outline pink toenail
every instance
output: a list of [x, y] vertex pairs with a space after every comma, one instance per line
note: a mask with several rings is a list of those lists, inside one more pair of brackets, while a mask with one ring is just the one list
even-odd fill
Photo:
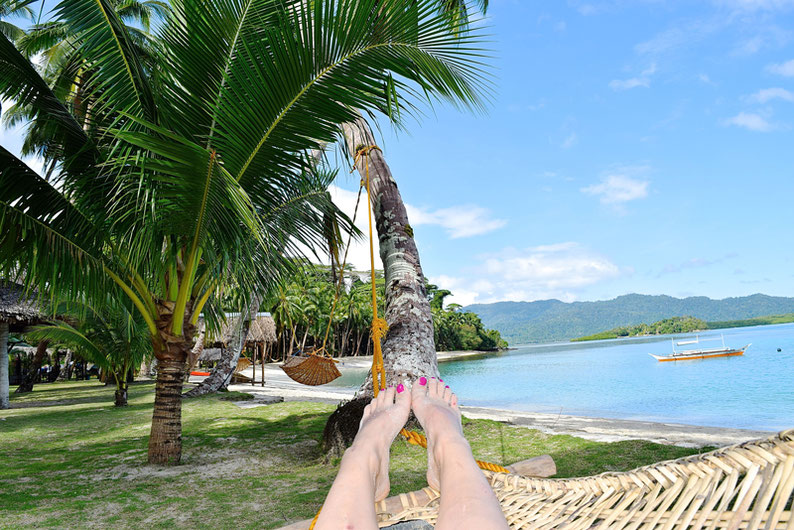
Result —
[[439, 382], [443, 382], [443, 379], [439, 378]]
[[450, 388], [449, 385], [446, 385], [445, 388]]
[[421, 386], [425, 386], [427, 383], [427, 378], [423, 376], [419, 378], [419, 383]]
[[396, 389], [397, 393], [402, 393], [405, 389], [403, 384], [401, 383], [397, 385]]

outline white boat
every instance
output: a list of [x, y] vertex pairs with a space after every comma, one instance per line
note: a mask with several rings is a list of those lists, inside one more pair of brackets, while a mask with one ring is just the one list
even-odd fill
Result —
[[[719, 338], [701, 339], [698, 334], [694, 340], [680, 341], [671, 340], [673, 352], [670, 355], [660, 356], [648, 353], [660, 362], [711, 358], [735, 356], [743, 355], [746, 350], [752, 344], [748, 344], [740, 348], [732, 348], [726, 347], [723, 335]], [[722, 343], [721, 347], [708, 348], [678, 349], [678, 347], [696, 344], [703, 342], [720, 341], [720, 339]]]

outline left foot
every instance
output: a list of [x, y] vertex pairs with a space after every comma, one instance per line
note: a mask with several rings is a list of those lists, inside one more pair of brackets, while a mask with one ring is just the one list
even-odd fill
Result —
[[373, 474], [375, 487], [375, 501], [379, 502], [387, 497], [389, 490], [389, 456], [391, 444], [396, 436], [404, 426], [407, 421], [411, 408], [411, 396], [400, 383], [396, 388], [392, 387], [381, 391], [364, 410], [358, 433], [350, 449], [359, 454], [368, 455], [368, 464]]

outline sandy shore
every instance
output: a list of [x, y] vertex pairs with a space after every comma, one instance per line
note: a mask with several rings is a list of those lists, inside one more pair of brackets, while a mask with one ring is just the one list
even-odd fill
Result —
[[[659, 443], [691, 447], [722, 446], [769, 436], [769, 432], [748, 430], [619, 419], [596, 418], [555, 414], [514, 411], [466, 406], [464, 402], [460, 408], [467, 417], [478, 419], [489, 419], [506, 423], [520, 428], [528, 427], [552, 434], [567, 434], [598, 441], [617, 441], [631, 439], [644, 439]], [[312, 387], [299, 384], [290, 379], [275, 362], [265, 365], [265, 386], [245, 384], [230, 385], [230, 390], [253, 394], [257, 399], [239, 404], [246, 407], [260, 406], [274, 398], [283, 398], [288, 401], [306, 401], [336, 403], [353, 398], [353, 390], [328, 386]], [[346, 369], [360, 370], [370, 368], [372, 357], [350, 357], [341, 359], [338, 368], [344, 373]], [[439, 352], [439, 362], [470, 356], [489, 355], [482, 352]], [[256, 369], [257, 380], [261, 380], [261, 366]], [[249, 377], [253, 374], [250, 367], [245, 373]]]

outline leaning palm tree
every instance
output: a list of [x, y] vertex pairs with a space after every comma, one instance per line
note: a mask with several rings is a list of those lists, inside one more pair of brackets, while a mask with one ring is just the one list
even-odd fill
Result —
[[325, 215], [337, 215], [321, 183], [313, 179], [307, 153], [338, 136], [340, 123], [350, 122], [359, 113], [411, 113], [413, 98], [429, 96], [470, 104], [477, 102], [480, 88], [472, 47], [479, 38], [474, 31], [453, 29], [429, 1], [326, 0], [308, 3], [267, 0], [172, 0], [170, 17], [153, 34], [157, 50], [155, 67], [145, 64], [109, 0], [63, 0], [56, 9], [56, 18], [67, 22], [90, 77], [85, 83], [94, 103], [90, 127], [84, 127], [19, 51], [5, 38], [0, 39], [0, 94], [28, 108], [55, 171], [54, 184], [39, 177], [9, 151], [0, 150], [0, 271], [23, 264], [28, 282], [55, 296], [97, 295], [113, 284], [123, 291], [145, 321], [159, 365], [148, 459], [153, 463], [174, 464], [181, 458], [181, 393], [183, 373], [199, 315], [212, 306], [219, 289], [232, 278], [246, 292], [256, 292], [277, 279], [288, 255], [300, 253], [300, 244], [321, 248]]

